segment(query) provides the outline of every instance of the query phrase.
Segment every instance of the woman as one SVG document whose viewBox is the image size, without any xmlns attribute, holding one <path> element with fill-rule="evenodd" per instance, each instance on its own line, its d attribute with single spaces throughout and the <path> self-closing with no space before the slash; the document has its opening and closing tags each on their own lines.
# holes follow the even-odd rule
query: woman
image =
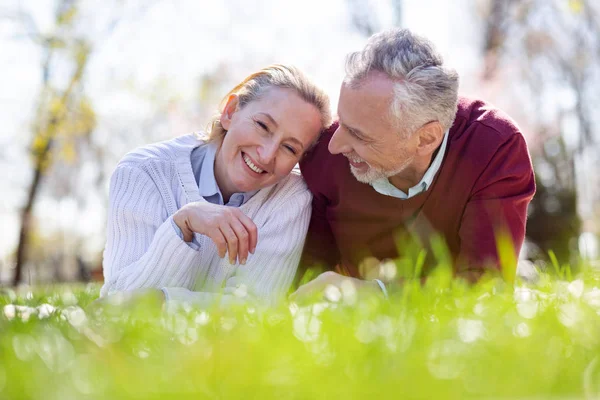
<svg viewBox="0 0 600 400">
<path fill-rule="evenodd" d="M 310 217 L 311 196 L 302 178 L 292 170 L 304 152 L 314 144 L 321 130 L 330 123 L 329 101 L 326 95 L 294 67 L 274 65 L 252 74 L 230 91 L 221 102 L 220 114 L 213 122 L 206 138 L 190 135 L 140 148 L 126 155 L 118 165 L 111 179 L 107 239 L 103 264 L 105 283 L 101 291 L 101 297 L 114 292 L 151 288 L 161 289 L 166 300 L 186 301 L 207 307 L 217 300 L 224 304 L 249 296 L 273 303 L 288 290 L 297 268 Z"/>
</svg>

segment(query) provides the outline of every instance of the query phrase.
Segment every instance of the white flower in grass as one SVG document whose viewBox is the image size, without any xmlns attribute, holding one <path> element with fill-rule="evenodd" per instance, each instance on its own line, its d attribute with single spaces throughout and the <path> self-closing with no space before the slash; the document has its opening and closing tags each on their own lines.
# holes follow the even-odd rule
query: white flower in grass
<svg viewBox="0 0 600 400">
<path fill-rule="evenodd" d="M 293 319 L 293 332 L 295 337 L 304 342 L 311 342 L 316 340 L 319 336 L 321 328 L 321 321 L 312 311 L 310 307 L 305 307 L 300 309 L 299 309 Z"/>
<path fill-rule="evenodd" d="M 513 335 L 519 337 L 527 337 L 531 335 L 530 329 L 528 324 L 524 322 L 522 322 L 518 324 L 513 328 Z"/>
<path fill-rule="evenodd" d="M 533 300 L 534 301 L 530 301 L 517 304 L 517 311 L 521 317 L 528 319 L 532 319 L 535 318 L 538 312 L 539 307 L 539 303 L 537 301 Z"/>
<path fill-rule="evenodd" d="M 379 335 L 385 338 L 388 338 L 393 336 L 395 332 L 394 321 L 389 316 L 383 315 L 379 315 L 376 319 L 377 330 Z"/>
<path fill-rule="evenodd" d="M 11 304 L 9 304 L 4 306 L 3 311 L 4 314 L 7 319 L 10 320 L 14 319 L 16 314 L 16 309 L 15 305 Z"/>
<path fill-rule="evenodd" d="M 522 287 L 517 287 L 514 291 L 514 300 L 519 303 L 526 302 L 530 301 L 535 299 L 535 295 L 533 290 L 528 288 Z"/>
<path fill-rule="evenodd" d="M 308 307 L 309 310 L 311 310 L 312 314 L 316 316 L 320 315 L 322 312 L 331 307 L 330 303 L 322 302 L 318 302 L 320 303 L 315 303 L 311 306 Z"/>
<path fill-rule="evenodd" d="M 364 343 L 369 343 L 376 339 L 378 335 L 377 326 L 374 322 L 368 320 L 364 320 L 359 323 L 355 333 L 355 336 L 359 342 Z"/>
<path fill-rule="evenodd" d="M 588 303 L 591 306 L 596 308 L 600 308 L 600 290 L 596 287 L 594 287 L 583 295 L 583 297 L 584 301 Z"/>
<path fill-rule="evenodd" d="M 77 297 L 70 291 L 66 291 L 61 294 L 61 298 L 62 302 L 65 306 L 72 306 L 77 304 L 78 302 Z"/>
<path fill-rule="evenodd" d="M 396 264 L 393 260 L 389 259 L 385 259 L 380 263 L 379 268 L 379 273 L 380 279 L 386 282 L 390 282 L 396 277 L 397 273 L 397 268 Z"/>
<path fill-rule="evenodd" d="M 194 321 L 196 324 L 202 326 L 207 325 L 210 319 L 210 315 L 205 311 L 201 311 L 195 318 Z"/>
<path fill-rule="evenodd" d="M 184 333 L 188 327 L 188 320 L 182 313 L 178 313 L 173 316 L 172 323 L 171 331 L 177 335 L 180 335 Z"/>
<path fill-rule="evenodd" d="M 567 286 L 567 290 L 576 298 L 580 298 L 582 295 L 584 291 L 584 284 L 583 280 L 579 279 L 578 279 L 574 281 L 573 281 Z"/>
<path fill-rule="evenodd" d="M 27 306 L 9 304 L 3 307 L 3 313 L 7 319 L 10 320 L 14 319 L 16 317 L 20 318 L 23 322 L 27 322 L 32 314 L 36 315 L 37 309 Z"/>
<path fill-rule="evenodd" d="M 484 316 L 486 313 L 487 309 L 485 305 L 481 303 L 477 303 L 473 308 L 473 312 L 478 316 Z"/>
<path fill-rule="evenodd" d="M 62 316 L 68 320 L 68 321 L 73 327 L 78 328 L 84 326 L 87 322 L 87 317 L 84 310 L 77 306 L 70 306 L 62 310 Z"/>
<path fill-rule="evenodd" d="M 182 344 L 186 345 L 190 345 L 197 341 L 198 339 L 198 333 L 196 329 L 191 327 L 189 327 L 183 332 L 179 335 L 178 334 L 178 339 Z"/>
<path fill-rule="evenodd" d="M 31 315 L 35 315 L 37 311 L 35 308 L 27 306 L 17 306 L 18 314 L 23 322 L 27 322 L 31 316 Z"/>
<path fill-rule="evenodd" d="M 528 288 L 521 287 L 515 289 L 514 294 L 514 299 L 516 303 L 516 307 L 517 311 L 522 318 L 533 319 L 538 314 L 539 308 L 539 302 L 538 298 L 539 292 Z"/>
<path fill-rule="evenodd" d="M 237 324 L 237 319 L 232 317 L 221 317 L 220 321 L 222 329 L 223 329 L 227 331 L 231 331 Z"/>
<path fill-rule="evenodd" d="M 48 317 L 57 310 L 56 309 L 56 308 L 49 304 L 45 303 L 37 307 L 38 317 L 38 318 L 43 319 Z"/>
<path fill-rule="evenodd" d="M 559 306 L 558 318 L 561 323 L 567 327 L 572 327 L 578 324 L 584 318 L 581 311 L 577 304 L 573 303 L 567 303 Z"/>
<path fill-rule="evenodd" d="M 480 320 L 467 319 L 459 318 L 457 322 L 459 336 L 463 343 L 471 343 L 476 341 L 484 336 L 485 332 L 484 326 L 482 321 Z"/>
</svg>

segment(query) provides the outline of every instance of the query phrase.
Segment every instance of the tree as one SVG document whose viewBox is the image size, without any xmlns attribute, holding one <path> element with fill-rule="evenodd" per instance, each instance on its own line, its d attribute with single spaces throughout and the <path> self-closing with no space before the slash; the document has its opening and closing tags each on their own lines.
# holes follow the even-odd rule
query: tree
<svg viewBox="0 0 600 400">
<path fill-rule="evenodd" d="M 600 101 L 600 97 L 595 89 L 600 82 L 600 30 L 599 5 L 589 0 L 552 1 L 530 0 L 488 0 L 481 2 L 485 33 L 483 45 L 484 63 L 483 83 L 498 81 L 510 83 L 502 86 L 506 95 L 514 99 L 515 109 L 525 110 L 526 123 L 535 134 L 534 141 L 541 145 L 534 149 L 534 164 L 538 174 L 538 192 L 533 201 L 527 229 L 529 239 L 536 243 L 543 251 L 554 250 L 562 262 L 573 261 L 568 249 L 576 250 L 576 246 L 570 246 L 580 233 L 580 215 L 591 220 L 598 219 L 598 210 L 581 214 L 581 198 L 587 197 L 592 204 L 600 199 L 593 189 L 599 182 L 589 175 L 581 179 L 586 171 L 598 167 L 590 162 L 582 168 L 574 168 L 580 158 L 599 153 L 598 144 L 594 121 Z M 598 225 L 588 220 L 588 229 L 597 230 Z M 591 191 L 587 196 L 580 196 Z"/>
<path fill-rule="evenodd" d="M 43 58 L 41 69 L 42 83 L 35 119 L 32 128 L 32 137 L 29 150 L 33 167 L 33 176 L 27 192 L 27 198 L 20 216 L 21 225 L 17 250 L 15 274 L 12 284 L 16 285 L 22 280 L 22 273 L 28 249 L 30 233 L 33 218 L 32 211 L 37 199 L 44 176 L 57 157 L 63 157 L 67 159 L 74 157 L 74 142 L 78 136 L 89 136 L 95 125 L 95 115 L 92 107 L 83 94 L 81 88 L 82 81 L 92 48 L 88 40 L 74 31 L 78 13 L 78 3 L 73 0 L 63 0 L 57 4 L 55 11 L 55 30 L 48 34 L 40 34 L 31 17 L 21 16 L 28 26 L 30 38 L 41 47 Z M 62 68 L 61 72 L 68 71 L 65 79 L 56 72 L 60 62 L 67 64 L 68 68 Z"/>
</svg>

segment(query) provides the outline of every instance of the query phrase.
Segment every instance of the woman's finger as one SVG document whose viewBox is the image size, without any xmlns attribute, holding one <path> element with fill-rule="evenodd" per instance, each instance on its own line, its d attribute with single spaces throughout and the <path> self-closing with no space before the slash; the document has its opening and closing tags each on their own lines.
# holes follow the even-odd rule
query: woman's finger
<svg viewBox="0 0 600 400">
<path fill-rule="evenodd" d="M 258 231 L 256 225 L 252 220 L 252 219 L 247 216 L 242 212 L 240 210 L 238 217 L 239 221 L 244 225 L 245 229 L 249 236 L 248 240 L 249 246 L 249 252 L 254 254 L 257 245 L 258 237 Z"/>
<path fill-rule="evenodd" d="M 217 248 L 219 257 L 222 258 L 224 257 L 227 251 L 227 242 L 220 229 L 214 229 L 207 235 L 215 244 Z"/>
<path fill-rule="evenodd" d="M 232 228 L 230 227 L 229 223 L 224 223 L 226 224 L 221 225 L 220 230 L 224 237 L 227 243 L 229 261 L 232 265 L 235 263 L 237 258 L 238 244 L 238 239 Z"/>
<path fill-rule="evenodd" d="M 249 240 L 250 236 L 245 227 L 239 220 L 234 218 L 230 224 L 238 239 L 238 259 L 241 264 L 245 264 L 248 257 L 248 252 L 250 247 Z"/>
</svg>

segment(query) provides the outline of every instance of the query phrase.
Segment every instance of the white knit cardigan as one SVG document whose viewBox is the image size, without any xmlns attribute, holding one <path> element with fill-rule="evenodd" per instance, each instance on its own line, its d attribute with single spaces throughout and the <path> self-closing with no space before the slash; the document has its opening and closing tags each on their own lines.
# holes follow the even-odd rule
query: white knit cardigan
<svg viewBox="0 0 600 400">
<path fill-rule="evenodd" d="M 200 196 L 190 160 L 192 150 L 203 143 L 196 135 L 191 134 L 137 149 L 127 154 L 116 167 L 110 182 L 107 240 L 104 252 L 103 268 L 105 283 L 101 290 L 101 297 L 114 292 L 148 288 L 162 288 L 168 300 L 183 301 L 206 307 L 244 302 L 250 298 L 272 304 L 286 294 L 296 273 L 310 218 L 312 197 L 300 175 L 295 171 L 275 185 L 260 190 L 240 208 L 258 227 L 258 241 L 255 253 L 250 255 L 245 265 L 230 265 L 227 257 L 221 259 L 212 240 L 204 235 L 194 234 L 199 246 L 196 250 L 182 240 L 175 230 L 172 221 L 173 214 L 185 204 L 206 201 Z"/>
</svg>

